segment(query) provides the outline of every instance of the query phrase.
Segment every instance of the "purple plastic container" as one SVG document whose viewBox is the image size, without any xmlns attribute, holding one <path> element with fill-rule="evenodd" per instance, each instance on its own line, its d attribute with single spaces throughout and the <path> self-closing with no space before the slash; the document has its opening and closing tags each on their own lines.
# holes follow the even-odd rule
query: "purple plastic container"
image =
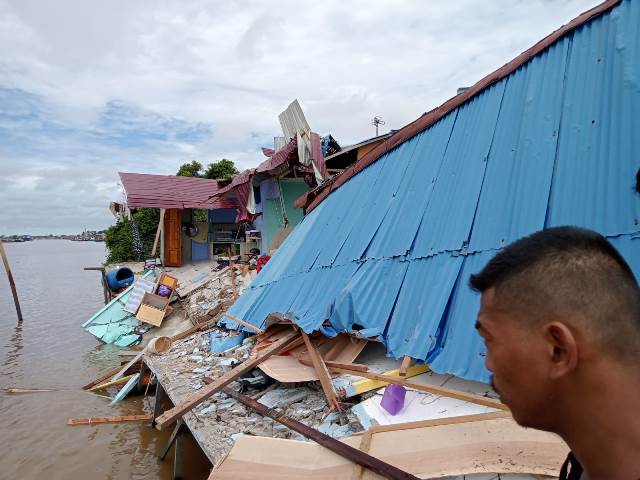
<svg viewBox="0 0 640 480">
<path fill-rule="evenodd" d="M 406 390 L 402 385 L 390 384 L 385 389 L 381 402 L 381 406 L 391 415 L 395 415 L 401 411 L 404 406 L 404 402 L 406 393 Z"/>
<path fill-rule="evenodd" d="M 169 298 L 171 294 L 171 289 L 168 287 L 162 284 L 161 283 L 158 287 L 156 294 L 162 297 Z"/>
</svg>

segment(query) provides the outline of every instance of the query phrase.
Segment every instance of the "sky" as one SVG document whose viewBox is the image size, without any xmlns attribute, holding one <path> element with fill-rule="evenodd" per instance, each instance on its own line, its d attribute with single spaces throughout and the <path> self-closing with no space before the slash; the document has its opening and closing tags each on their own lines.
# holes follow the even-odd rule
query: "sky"
<svg viewBox="0 0 640 480">
<path fill-rule="evenodd" d="M 113 0 L 61 0 L 46 2 L 40 0 L 0 1 L 0 206 L 0 234 L 74 234 L 86 229 L 104 229 L 114 222 L 107 203 L 124 198 L 117 171 L 174 175 L 181 164 L 195 160 L 205 164 L 224 158 L 233 160 L 241 171 L 265 160 L 259 147 L 273 147 L 273 136 L 282 135 L 277 116 L 297 97 L 312 129 L 322 135 L 331 133 L 343 147 L 376 134 L 370 120 L 377 114 L 386 122 L 381 131 L 398 129 L 456 94 L 456 88 L 473 84 L 597 2 L 588 0 L 397 1 L 369 0 L 306 2 L 295 1 Z"/>
</svg>

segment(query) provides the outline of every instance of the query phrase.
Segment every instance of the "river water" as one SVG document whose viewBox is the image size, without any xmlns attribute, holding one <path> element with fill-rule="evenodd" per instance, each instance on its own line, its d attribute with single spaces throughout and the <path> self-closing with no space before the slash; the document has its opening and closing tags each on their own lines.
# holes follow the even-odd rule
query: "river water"
<svg viewBox="0 0 640 480">
<path fill-rule="evenodd" d="M 98 271 L 83 271 L 83 267 L 100 266 L 106 256 L 103 243 L 56 240 L 38 240 L 24 243 L 8 243 L 5 247 L 17 288 L 24 319 L 22 326 L 17 326 L 17 319 L 6 275 L 0 265 L 0 478 L 43 479 L 100 479 L 171 478 L 171 461 L 159 462 L 156 458 L 166 442 L 169 433 L 161 433 L 143 424 L 81 426 L 71 427 L 66 425 L 67 418 L 138 414 L 143 413 L 142 397 L 133 397 L 111 407 L 110 399 L 82 391 L 80 387 L 119 363 L 117 349 L 99 345 L 99 341 L 79 326 L 104 304 Z M 51 392 L 20 394 L 7 394 L 7 388 L 35 388 L 56 390 Z"/>
</svg>

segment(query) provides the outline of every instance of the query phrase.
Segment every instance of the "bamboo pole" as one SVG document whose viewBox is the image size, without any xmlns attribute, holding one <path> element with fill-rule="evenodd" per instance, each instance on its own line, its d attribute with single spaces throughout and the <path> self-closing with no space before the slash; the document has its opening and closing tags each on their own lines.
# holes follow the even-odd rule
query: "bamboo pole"
<svg viewBox="0 0 640 480">
<path fill-rule="evenodd" d="M 4 247 L 2 240 L 0 240 L 0 254 L 2 258 L 12 293 L 13 298 L 18 318 L 18 322 L 21 323 L 23 319 L 18 297 L 14 281 Z"/>
</svg>

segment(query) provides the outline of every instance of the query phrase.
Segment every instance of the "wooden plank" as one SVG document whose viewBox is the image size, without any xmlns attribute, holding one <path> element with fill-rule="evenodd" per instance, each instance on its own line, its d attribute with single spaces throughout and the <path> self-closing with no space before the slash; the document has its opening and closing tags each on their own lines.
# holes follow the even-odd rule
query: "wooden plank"
<svg viewBox="0 0 640 480">
<path fill-rule="evenodd" d="M 399 376 L 404 377 L 406 377 L 407 371 L 410 366 L 412 362 L 412 358 L 410 356 L 406 355 L 405 355 L 399 370 Z"/>
<path fill-rule="evenodd" d="M 365 453 L 369 453 L 369 452 L 373 438 L 373 433 L 371 430 L 367 430 L 363 434 L 359 448 L 359 450 Z M 362 480 L 365 472 L 365 468 L 361 465 L 356 464 L 354 474 L 354 480 Z"/>
<path fill-rule="evenodd" d="M 160 210 L 160 214 L 159 221 L 157 228 L 151 253 L 151 257 L 155 257 L 156 256 L 156 252 L 160 237 L 160 235 L 163 230 L 165 210 L 165 208 L 161 208 Z"/>
<path fill-rule="evenodd" d="M 260 334 L 265 333 L 261 329 L 239 318 L 232 315 L 227 312 L 226 312 L 222 315 L 245 327 L 253 331 L 258 334 Z"/>
<path fill-rule="evenodd" d="M 227 387 L 223 389 L 226 394 L 248 407 L 263 415 L 268 417 L 313 440 L 319 444 L 339 455 L 358 464 L 363 466 L 385 478 L 397 480 L 417 480 L 417 477 L 355 448 L 307 426 L 285 415 L 258 402 Z"/>
<path fill-rule="evenodd" d="M 365 372 L 343 368 L 332 368 L 331 370 L 338 372 L 380 381 L 388 383 L 398 384 L 416 390 L 457 399 L 493 408 L 504 410 L 508 410 L 507 406 L 496 400 L 478 395 L 446 388 L 416 383 L 402 378 L 384 375 L 371 372 Z"/>
<path fill-rule="evenodd" d="M 148 414 L 144 414 L 142 415 L 119 416 L 103 417 L 79 418 L 72 418 L 67 420 L 67 425 L 74 426 L 83 425 L 106 424 L 112 424 L 136 422 L 152 421 L 152 415 Z"/>
<path fill-rule="evenodd" d="M 312 343 L 307 334 L 304 331 L 300 331 L 306 346 L 315 370 L 319 378 L 328 406 L 332 409 L 341 410 L 340 404 L 337 398 L 337 395 L 332 383 L 330 374 L 316 346 Z"/>
<path fill-rule="evenodd" d="M 260 353 L 248 359 L 244 362 L 215 380 L 210 384 L 197 391 L 188 397 L 184 402 L 165 412 L 156 419 L 156 429 L 161 430 L 210 397 L 240 376 L 250 371 L 263 361 L 281 350 L 289 343 L 297 338 L 300 333 L 293 331 Z"/>
<path fill-rule="evenodd" d="M 288 345 L 286 347 L 280 354 L 284 354 L 289 352 L 305 343 L 302 337 L 297 338 L 295 341 Z M 257 344 L 257 348 L 264 348 L 258 345 Z"/>
<path fill-rule="evenodd" d="M 374 380 L 362 378 L 362 379 L 344 387 L 345 391 L 346 397 L 352 397 L 370 391 L 385 387 L 389 383 L 378 380 Z M 430 371 L 427 365 L 414 365 L 409 367 L 405 378 L 416 376 Z M 383 375 L 398 377 L 399 369 L 393 369 L 382 373 L 385 374 Z"/>
<path fill-rule="evenodd" d="M 490 420 L 500 418 L 511 418 L 511 412 L 502 410 L 503 411 L 485 413 L 443 418 L 418 421 L 387 425 L 377 425 L 370 428 L 367 432 L 371 431 L 373 433 L 407 430 L 428 427 L 457 424 L 480 421 Z"/>
<path fill-rule="evenodd" d="M 112 377 L 121 370 L 122 366 L 118 366 L 111 369 L 98 378 L 90 382 L 82 387 L 83 390 L 88 390 L 95 386 L 100 384 Z"/>
<path fill-rule="evenodd" d="M 336 368 L 347 368 L 352 370 L 361 371 L 365 372 L 368 371 L 368 366 L 363 364 L 349 363 L 343 363 L 332 361 L 325 361 L 324 362 L 327 367 Z M 313 366 L 312 360 L 307 358 L 299 358 L 298 361 L 302 364 L 306 366 Z"/>
<path fill-rule="evenodd" d="M 108 387 L 127 383 L 135 374 L 132 374 L 127 376 L 98 385 L 87 390 L 90 392 L 92 392 L 107 388 Z"/>
</svg>

